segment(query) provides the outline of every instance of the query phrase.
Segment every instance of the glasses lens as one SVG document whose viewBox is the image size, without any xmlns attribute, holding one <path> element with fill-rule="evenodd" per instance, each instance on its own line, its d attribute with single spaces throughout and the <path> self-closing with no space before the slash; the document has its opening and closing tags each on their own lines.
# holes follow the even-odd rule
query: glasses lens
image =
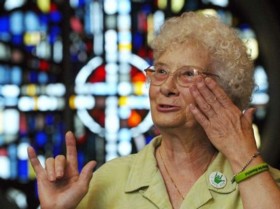
<svg viewBox="0 0 280 209">
<path fill-rule="evenodd" d="M 163 81 L 167 79 L 166 78 L 168 77 L 168 71 L 167 71 L 164 69 L 159 67 L 158 69 L 158 67 L 154 69 L 153 78 L 155 85 L 159 85 L 162 84 Z"/>
<path fill-rule="evenodd" d="M 194 82 L 195 78 L 199 75 L 199 71 L 195 67 L 189 66 L 187 66 L 178 70 L 173 73 L 169 73 L 167 70 L 162 67 L 156 67 L 152 66 L 145 70 L 148 78 L 148 82 L 151 82 L 152 85 L 160 85 L 164 83 L 164 82 L 168 77 L 169 76 L 174 76 L 179 85 L 183 86 L 187 86 L 191 83 Z"/>
<path fill-rule="evenodd" d="M 193 82 L 195 78 L 198 74 L 198 71 L 194 68 L 190 67 L 188 68 L 184 68 L 179 70 L 177 76 L 178 83 L 183 86 L 187 86 L 188 84 Z"/>
</svg>

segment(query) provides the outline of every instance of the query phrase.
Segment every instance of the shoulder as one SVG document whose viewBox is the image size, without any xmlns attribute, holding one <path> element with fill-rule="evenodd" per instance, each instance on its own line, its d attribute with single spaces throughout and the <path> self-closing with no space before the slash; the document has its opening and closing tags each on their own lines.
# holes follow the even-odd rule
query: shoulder
<svg viewBox="0 0 280 209">
<path fill-rule="evenodd" d="M 155 164 L 154 151 L 156 147 L 160 144 L 161 140 L 159 137 L 156 137 L 147 145 L 140 151 L 138 153 L 129 155 L 127 156 L 116 158 L 107 162 L 97 169 L 93 176 L 94 181 L 102 182 L 110 184 L 111 182 L 115 182 L 116 180 L 119 182 L 124 181 L 124 182 L 128 179 L 129 175 L 134 175 L 132 174 L 136 172 L 140 172 L 146 167 L 148 169 Z"/>
<path fill-rule="evenodd" d="M 89 186 L 88 191 L 86 195 L 82 200 L 79 205 L 76 209 L 92 208 L 114 208 L 110 204 L 114 198 L 118 198 L 124 189 L 125 187 L 127 177 L 128 178 L 131 167 L 135 158 L 135 154 L 129 156 L 117 158 L 107 162 L 104 164 L 94 172 L 91 180 Z"/>
<path fill-rule="evenodd" d="M 109 161 L 104 164 L 94 172 L 93 176 L 90 183 L 88 193 L 83 199 L 78 208 L 93 208 L 92 205 L 95 208 L 114 208 L 109 203 L 125 200 L 126 196 L 126 193 L 132 190 L 137 189 L 143 185 L 147 185 L 147 178 L 150 182 L 150 178 L 157 168 L 156 165 L 156 160 L 154 156 L 154 151 L 156 147 L 160 142 L 160 139 L 155 138 L 138 153 L 129 155 L 124 157 L 120 157 Z"/>
<path fill-rule="evenodd" d="M 131 154 L 131 155 L 123 157 L 119 157 L 109 161 L 104 164 L 94 172 L 93 177 L 94 178 L 98 180 L 103 179 L 109 181 L 107 180 L 113 181 L 117 178 L 119 181 L 121 176 L 126 177 L 131 169 L 131 167 L 133 164 L 133 163 L 137 157 L 138 154 Z"/>
</svg>

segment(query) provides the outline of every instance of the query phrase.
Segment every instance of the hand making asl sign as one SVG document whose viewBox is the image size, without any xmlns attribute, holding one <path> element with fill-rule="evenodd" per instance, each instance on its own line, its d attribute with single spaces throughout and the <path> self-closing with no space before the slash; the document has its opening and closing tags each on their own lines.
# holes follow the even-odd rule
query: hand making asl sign
<svg viewBox="0 0 280 209">
<path fill-rule="evenodd" d="M 31 147 L 28 148 L 28 154 L 31 164 L 34 169 L 37 176 L 38 188 L 40 204 L 42 209 L 66 209 L 75 208 L 87 192 L 89 183 L 92 176 L 93 170 L 97 162 L 92 161 L 88 162 L 79 174 L 78 169 L 77 155 L 76 144 L 76 140 L 72 132 L 67 132 L 65 136 L 66 144 L 66 156 L 60 155 L 54 158 L 49 158 L 46 160 L 46 164 L 45 168 L 41 165 L 38 159 L 34 149 Z"/>
</svg>

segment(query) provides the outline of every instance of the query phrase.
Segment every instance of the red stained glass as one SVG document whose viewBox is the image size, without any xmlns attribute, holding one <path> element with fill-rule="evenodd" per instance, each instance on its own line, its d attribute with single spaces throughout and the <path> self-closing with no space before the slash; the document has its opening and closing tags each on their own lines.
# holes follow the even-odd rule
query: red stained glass
<svg viewBox="0 0 280 209">
<path fill-rule="evenodd" d="M 48 62 L 44 60 L 40 60 L 39 65 L 40 70 L 45 71 L 49 70 L 49 66 L 50 67 Z"/>
<path fill-rule="evenodd" d="M 104 127 L 105 125 L 105 115 L 104 110 L 100 109 L 92 109 L 90 112 L 90 114 L 101 127 Z"/>
<path fill-rule="evenodd" d="M 137 111 L 133 110 L 131 112 L 130 118 L 129 116 L 128 123 L 129 127 L 134 127 L 136 126 L 141 122 L 142 118 L 141 116 Z"/>
<path fill-rule="evenodd" d="M 98 68 L 94 71 L 93 72 L 90 77 L 89 76 L 88 82 L 92 83 L 99 82 L 104 82 L 106 77 L 106 73 L 104 65 L 102 65 L 102 66 Z"/>
</svg>

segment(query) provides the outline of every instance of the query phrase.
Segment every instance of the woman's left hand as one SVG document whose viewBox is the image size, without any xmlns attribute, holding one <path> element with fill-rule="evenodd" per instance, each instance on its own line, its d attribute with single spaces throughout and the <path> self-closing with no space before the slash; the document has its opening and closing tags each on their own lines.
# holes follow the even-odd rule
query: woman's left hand
<svg viewBox="0 0 280 209">
<path fill-rule="evenodd" d="M 250 108 L 243 112 L 235 105 L 220 86 L 212 79 L 208 77 L 204 79 L 201 76 L 196 83 L 189 89 L 194 99 L 196 104 L 191 104 L 190 109 L 196 119 L 205 131 L 212 144 L 232 162 L 236 161 L 238 159 L 249 159 L 257 150 L 252 125 L 253 116 L 254 112 L 254 108 Z"/>
</svg>

